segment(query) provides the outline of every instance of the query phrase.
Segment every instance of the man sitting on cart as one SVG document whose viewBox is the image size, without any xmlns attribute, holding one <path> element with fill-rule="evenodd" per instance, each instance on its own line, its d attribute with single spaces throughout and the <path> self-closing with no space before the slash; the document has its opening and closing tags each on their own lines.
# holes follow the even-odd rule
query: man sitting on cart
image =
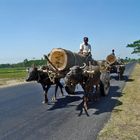
<svg viewBox="0 0 140 140">
<path fill-rule="evenodd" d="M 91 53 L 91 45 L 87 42 L 89 41 L 88 37 L 84 37 L 83 39 L 83 43 L 79 45 L 81 46 L 80 47 L 79 54 L 84 55 L 82 56 L 87 57 L 88 62 L 89 61 L 93 61 Z"/>
</svg>

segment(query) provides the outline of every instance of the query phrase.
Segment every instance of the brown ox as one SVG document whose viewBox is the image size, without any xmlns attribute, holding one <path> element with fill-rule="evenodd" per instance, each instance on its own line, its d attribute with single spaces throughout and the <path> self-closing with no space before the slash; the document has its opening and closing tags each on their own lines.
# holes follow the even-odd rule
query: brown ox
<svg viewBox="0 0 140 140">
<path fill-rule="evenodd" d="M 87 115 L 88 115 L 88 111 L 87 113 L 88 105 L 87 107 L 88 100 L 92 99 L 90 98 L 91 93 L 93 93 L 94 87 L 93 89 L 94 85 L 96 88 L 95 92 L 97 96 L 99 94 L 98 91 L 99 93 L 100 77 L 101 73 L 99 69 L 99 66 L 95 66 L 91 65 L 89 66 L 80 67 L 78 66 L 73 66 L 67 74 L 65 78 L 65 84 L 67 88 L 72 84 L 74 84 L 75 85 L 79 83 L 82 87 L 84 91 L 83 102 L 83 107 Z"/>
<path fill-rule="evenodd" d="M 55 98 L 56 100 L 56 95 L 58 87 L 60 88 L 62 94 L 63 96 L 63 89 L 62 91 L 63 86 L 60 82 L 60 78 L 56 78 L 55 77 L 54 82 L 52 82 L 49 76 L 47 71 L 44 72 L 43 70 L 39 70 L 35 67 L 34 66 L 30 72 L 29 70 L 29 75 L 27 79 L 26 80 L 27 82 L 32 81 L 36 81 L 41 84 L 44 91 L 45 98 L 43 102 L 44 103 L 48 103 L 48 98 L 47 94 L 49 89 L 50 89 L 51 85 L 52 85 L 56 84 L 55 91 Z"/>
</svg>

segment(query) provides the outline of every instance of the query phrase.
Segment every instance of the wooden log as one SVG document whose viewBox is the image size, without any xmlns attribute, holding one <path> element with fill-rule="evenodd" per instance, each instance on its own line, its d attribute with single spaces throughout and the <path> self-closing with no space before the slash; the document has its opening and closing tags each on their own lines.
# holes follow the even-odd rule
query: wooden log
<svg viewBox="0 0 140 140">
<path fill-rule="evenodd" d="M 116 56 L 111 54 L 107 56 L 106 59 L 107 63 L 109 63 L 111 65 L 115 63 L 116 61 Z"/>
<path fill-rule="evenodd" d="M 88 55 L 87 57 L 71 51 L 65 49 L 59 48 L 55 48 L 49 53 L 48 57 L 52 64 L 60 71 L 68 70 L 71 67 L 76 65 L 81 66 L 83 66 L 83 62 L 84 63 L 88 64 L 89 60 L 88 62 Z"/>
</svg>

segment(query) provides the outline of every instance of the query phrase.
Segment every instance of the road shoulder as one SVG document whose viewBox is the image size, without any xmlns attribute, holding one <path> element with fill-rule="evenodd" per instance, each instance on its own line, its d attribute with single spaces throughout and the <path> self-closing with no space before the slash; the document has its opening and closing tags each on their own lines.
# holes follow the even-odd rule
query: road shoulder
<svg viewBox="0 0 140 140">
<path fill-rule="evenodd" d="M 0 79 L 0 88 L 8 87 L 18 85 L 25 84 L 26 82 L 26 81 L 22 79 L 23 80 L 14 79 L 10 80 L 12 79 Z"/>
<path fill-rule="evenodd" d="M 140 64 L 137 64 L 134 69 L 134 70 L 131 74 L 122 92 L 122 96 L 118 99 L 119 101 L 116 105 L 117 106 L 113 109 L 111 117 L 107 124 L 104 127 L 99 134 L 97 139 L 100 140 L 129 140 L 131 139 L 136 140 L 140 139 L 140 132 L 139 134 L 140 126 L 140 103 L 140 80 Z M 119 104 L 120 101 L 122 104 Z"/>
</svg>

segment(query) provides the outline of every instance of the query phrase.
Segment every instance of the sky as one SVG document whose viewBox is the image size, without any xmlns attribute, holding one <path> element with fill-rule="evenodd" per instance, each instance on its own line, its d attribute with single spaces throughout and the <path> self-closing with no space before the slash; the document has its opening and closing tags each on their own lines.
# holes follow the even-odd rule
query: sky
<svg viewBox="0 0 140 140">
<path fill-rule="evenodd" d="M 137 54 L 131 55 L 132 49 L 130 48 L 126 48 L 127 44 L 140 39 L 140 0 L 0 0 L 0 64 L 21 62 L 26 59 L 42 59 L 44 54 L 48 54 L 54 48 L 63 48 L 69 50 L 73 52 L 78 52 L 80 44 L 83 42 L 83 37 L 87 36 L 92 47 L 92 56 L 95 60 L 99 60 L 106 59 L 107 54 L 110 54 L 112 49 L 115 49 L 115 53 L 117 57 L 125 58 L 128 57 L 135 58 L 139 58 Z"/>
</svg>

